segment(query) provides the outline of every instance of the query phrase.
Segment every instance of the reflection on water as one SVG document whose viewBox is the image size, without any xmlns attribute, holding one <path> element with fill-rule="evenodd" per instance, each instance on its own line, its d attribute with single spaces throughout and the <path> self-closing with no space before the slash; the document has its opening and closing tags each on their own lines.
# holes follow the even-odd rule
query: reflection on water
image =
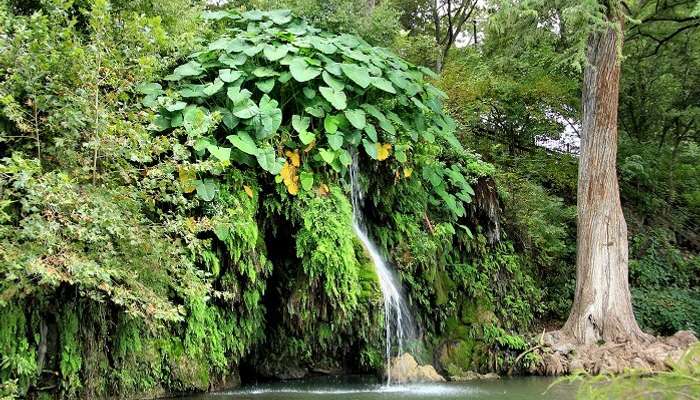
<svg viewBox="0 0 700 400">
<path fill-rule="evenodd" d="M 512 378 L 496 380 L 484 380 L 459 383 L 414 384 L 386 386 L 368 378 L 345 378 L 321 378 L 292 382 L 281 382 L 264 384 L 248 385 L 236 390 L 186 397 L 190 400 L 275 400 L 289 399 L 294 400 L 329 400 L 333 399 L 348 400 L 395 400 L 407 398 L 435 400 L 528 400 L 532 399 L 551 400 L 573 400 L 575 396 L 575 388 L 567 384 L 560 384 L 546 390 L 554 380 L 550 378 L 534 377 Z"/>
</svg>

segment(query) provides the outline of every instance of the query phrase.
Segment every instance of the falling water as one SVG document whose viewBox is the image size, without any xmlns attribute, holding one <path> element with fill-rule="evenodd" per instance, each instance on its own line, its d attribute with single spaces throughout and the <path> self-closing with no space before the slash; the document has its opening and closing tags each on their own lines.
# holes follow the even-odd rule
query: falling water
<svg viewBox="0 0 700 400">
<path fill-rule="evenodd" d="M 350 170 L 351 196 L 353 215 L 353 230 L 364 246 L 371 260 L 375 267 L 384 301 L 384 312 L 386 336 L 387 385 L 391 385 L 391 376 L 390 372 L 392 353 L 392 346 L 396 344 L 398 357 L 403 354 L 404 339 L 409 339 L 413 331 L 413 321 L 402 292 L 401 287 L 394 273 L 386 262 L 377 248 L 368 235 L 362 212 L 363 194 L 358 183 L 358 165 L 356 157 L 353 157 L 353 162 Z"/>
</svg>

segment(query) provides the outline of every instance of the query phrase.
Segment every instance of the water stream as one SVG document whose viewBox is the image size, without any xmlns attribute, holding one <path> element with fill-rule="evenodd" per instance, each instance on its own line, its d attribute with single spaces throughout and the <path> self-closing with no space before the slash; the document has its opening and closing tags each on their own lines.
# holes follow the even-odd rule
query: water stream
<svg viewBox="0 0 700 400">
<path fill-rule="evenodd" d="M 393 355 L 399 356 L 403 354 L 405 341 L 411 338 L 415 331 L 413 319 L 402 292 L 401 286 L 395 274 L 375 245 L 368 235 L 362 211 L 363 201 L 363 194 L 358 181 L 358 163 L 355 155 L 350 170 L 351 196 L 353 215 L 353 230 L 364 246 L 371 260 L 375 267 L 384 301 L 384 314 L 386 334 L 385 342 L 386 344 L 385 353 L 387 369 L 387 385 L 391 385 L 391 379 L 390 368 Z M 392 356 L 393 345 L 398 349 Z"/>
</svg>

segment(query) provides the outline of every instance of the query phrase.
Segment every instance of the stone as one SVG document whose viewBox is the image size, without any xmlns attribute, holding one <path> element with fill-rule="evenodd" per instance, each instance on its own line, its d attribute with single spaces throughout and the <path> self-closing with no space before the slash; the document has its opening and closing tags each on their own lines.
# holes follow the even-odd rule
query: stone
<svg viewBox="0 0 700 400">
<path fill-rule="evenodd" d="M 414 358 L 409 353 L 405 353 L 400 356 L 393 358 L 390 362 L 389 377 L 392 382 L 408 383 L 431 382 L 444 382 L 445 378 L 438 374 L 434 367 L 430 365 L 419 365 Z"/>
</svg>

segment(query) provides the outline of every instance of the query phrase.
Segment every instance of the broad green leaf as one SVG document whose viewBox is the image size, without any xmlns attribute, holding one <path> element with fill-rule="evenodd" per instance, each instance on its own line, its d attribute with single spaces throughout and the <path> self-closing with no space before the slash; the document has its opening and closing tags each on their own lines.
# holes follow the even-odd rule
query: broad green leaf
<svg viewBox="0 0 700 400">
<path fill-rule="evenodd" d="M 235 135 L 230 135 L 226 138 L 237 148 L 243 152 L 247 154 L 256 156 L 259 151 L 257 146 L 252 138 L 245 132 L 241 132 Z"/>
<path fill-rule="evenodd" d="M 315 48 L 325 54 L 332 54 L 336 52 L 337 48 L 329 41 L 323 38 L 316 36 L 310 36 L 309 40 L 313 46 Z"/>
<path fill-rule="evenodd" d="M 166 109 L 170 112 L 174 112 L 176 111 L 183 110 L 187 105 L 187 103 L 182 101 L 178 101 L 176 102 L 171 104 L 167 106 L 166 105 Z"/>
<path fill-rule="evenodd" d="M 330 147 L 334 150 L 337 150 L 341 148 L 343 143 L 343 134 L 341 133 L 337 133 L 335 134 L 327 135 L 327 139 Z"/>
<path fill-rule="evenodd" d="M 231 148 L 222 147 L 214 146 L 216 145 L 211 145 L 207 147 L 207 149 L 212 155 L 220 161 L 229 161 L 230 159 Z"/>
<path fill-rule="evenodd" d="M 247 11 L 242 13 L 241 16 L 245 19 L 252 21 L 259 21 L 263 19 L 264 14 L 262 11 L 256 10 L 250 10 L 252 11 Z"/>
<path fill-rule="evenodd" d="M 341 164 L 346 167 L 350 166 L 352 163 L 352 157 L 348 151 L 344 149 L 342 149 L 338 151 L 338 158 Z"/>
<path fill-rule="evenodd" d="M 283 25 L 289 23 L 292 19 L 291 11 L 284 9 L 280 9 L 278 10 L 273 10 L 266 13 L 266 16 L 273 22 L 278 25 Z"/>
<path fill-rule="evenodd" d="M 210 120 L 208 114 L 202 108 L 195 106 L 188 106 L 184 111 L 184 117 L 183 124 L 186 131 L 191 134 L 200 135 L 207 132 L 210 126 Z"/>
<path fill-rule="evenodd" d="M 279 73 L 268 67 L 257 67 L 256 69 L 252 71 L 252 75 L 259 78 L 263 78 L 277 76 L 279 75 Z"/>
<path fill-rule="evenodd" d="M 204 71 L 201 66 L 201 64 L 195 61 L 191 61 L 178 67 L 174 69 L 174 74 L 184 77 L 191 76 L 196 76 L 202 74 Z"/>
<path fill-rule="evenodd" d="M 327 85 L 332 88 L 336 90 L 342 90 L 345 88 L 345 84 L 341 81 L 339 79 L 335 78 L 326 71 L 322 71 L 322 78 Z"/>
<path fill-rule="evenodd" d="M 208 96 L 212 96 L 218 92 L 223 88 L 224 84 L 223 80 L 216 78 L 214 82 L 207 85 L 203 90 L 204 94 Z"/>
<path fill-rule="evenodd" d="M 300 57 L 295 57 L 291 62 L 289 66 L 291 74 L 294 79 L 299 82 L 305 82 L 315 78 L 321 74 L 321 69 L 317 67 L 310 66 L 304 58 Z"/>
<path fill-rule="evenodd" d="M 139 93 L 146 95 L 156 94 L 156 95 L 164 93 L 163 92 L 162 87 L 160 84 L 156 83 L 145 83 L 138 85 L 135 90 Z"/>
<path fill-rule="evenodd" d="M 339 115 L 327 115 L 324 119 L 324 129 L 327 134 L 335 134 L 342 123 L 342 117 Z"/>
<path fill-rule="evenodd" d="M 273 78 L 265 80 L 255 82 L 256 87 L 263 93 L 267 93 L 271 92 L 274 87 L 276 80 Z"/>
<path fill-rule="evenodd" d="M 278 108 L 278 102 L 272 99 L 266 94 L 262 96 L 259 105 L 259 113 L 262 127 L 258 129 L 257 136 L 258 139 L 264 139 L 274 134 L 280 126 L 282 121 L 282 110 Z"/>
<path fill-rule="evenodd" d="M 357 129 L 364 129 L 366 123 L 366 119 L 365 112 L 359 108 L 354 110 L 346 110 L 345 115 L 351 125 Z"/>
<path fill-rule="evenodd" d="M 262 51 L 264 47 L 263 43 L 251 46 L 249 45 L 243 49 L 243 53 L 249 57 L 252 57 L 256 55 Z"/>
<path fill-rule="evenodd" d="M 380 77 L 372 77 L 371 80 L 371 85 L 379 89 L 392 94 L 396 94 L 396 91 L 392 85 L 389 81 Z"/>
<path fill-rule="evenodd" d="M 266 45 L 264 48 L 263 53 L 266 59 L 273 62 L 281 59 L 287 55 L 289 51 L 289 46 L 285 44 L 280 46 Z"/>
<path fill-rule="evenodd" d="M 324 117 L 325 113 L 324 109 L 320 106 L 307 106 L 306 108 L 305 106 L 305 111 L 309 114 L 315 117 L 320 118 Z"/>
<path fill-rule="evenodd" d="M 217 187 L 215 181 L 208 179 L 203 180 L 199 180 L 195 181 L 196 183 L 196 192 L 198 197 L 203 200 L 208 202 L 212 200 L 215 196 Z"/>
<path fill-rule="evenodd" d="M 310 99 L 314 99 L 316 95 L 316 91 L 312 88 L 308 87 L 304 87 L 303 89 L 303 93 L 306 98 Z"/>
<path fill-rule="evenodd" d="M 251 98 L 252 93 L 246 89 L 241 90 L 238 86 L 229 86 L 227 90 L 227 97 L 235 104 L 241 103 Z"/>
<path fill-rule="evenodd" d="M 341 64 L 340 66 L 342 71 L 349 79 L 362 88 L 366 88 L 370 83 L 370 77 L 367 69 L 354 64 Z"/>
<path fill-rule="evenodd" d="M 256 156 L 259 165 L 265 170 L 269 172 L 274 175 L 278 175 L 283 167 L 285 161 L 284 158 L 277 158 L 274 149 L 270 146 L 264 148 L 259 150 Z"/>
<path fill-rule="evenodd" d="M 233 70 L 229 69 L 223 69 L 219 70 L 219 78 L 224 82 L 229 83 L 234 82 L 240 78 L 242 77 L 243 73 L 240 71 Z"/>
<path fill-rule="evenodd" d="M 344 110 L 347 106 L 347 100 L 346 96 L 344 92 L 333 89 L 329 87 L 321 86 L 319 90 L 324 98 L 331 103 L 332 106 L 338 110 Z"/>
<path fill-rule="evenodd" d="M 335 158 L 335 152 L 333 151 L 322 148 L 318 149 L 320 157 L 328 164 L 332 164 L 332 163 Z"/>
<path fill-rule="evenodd" d="M 282 72 L 278 78 L 277 78 L 279 82 L 283 83 L 283 84 L 288 82 L 292 77 L 291 73 L 287 71 L 283 71 L 285 72 Z"/>
<path fill-rule="evenodd" d="M 207 85 L 199 85 L 190 84 L 186 85 L 183 85 L 178 91 L 183 98 L 206 97 L 204 90 Z"/>
<path fill-rule="evenodd" d="M 292 126 L 296 132 L 300 133 L 305 132 L 307 131 L 310 124 L 310 118 L 308 117 L 304 117 L 297 115 L 293 115 L 292 118 Z"/>
<path fill-rule="evenodd" d="M 377 144 L 373 142 L 368 141 L 367 139 L 363 139 L 362 143 L 366 153 L 373 159 L 378 159 L 378 157 Z"/>
<path fill-rule="evenodd" d="M 222 107 L 218 107 L 214 110 L 219 112 L 222 116 L 222 120 L 225 126 L 229 129 L 233 129 L 238 125 L 239 119 L 234 116 L 233 115 L 230 110 L 227 109 Z"/>
<path fill-rule="evenodd" d="M 231 55 L 227 54 L 222 54 L 218 59 L 221 63 L 230 67 L 237 67 L 246 63 L 247 57 L 245 54 L 240 53 Z"/>
<path fill-rule="evenodd" d="M 302 144 L 307 145 L 311 143 L 315 138 L 315 134 L 311 132 L 300 132 L 299 134 L 299 138 L 302 143 Z"/>
<path fill-rule="evenodd" d="M 244 119 L 249 119 L 259 114 L 259 107 L 250 99 L 245 100 L 239 103 L 235 104 L 231 111 L 233 115 L 239 118 Z"/>
<path fill-rule="evenodd" d="M 325 70 L 332 74 L 336 76 L 340 76 L 342 75 L 341 64 L 336 62 L 330 62 L 332 63 L 328 63 L 325 67 Z"/>
<path fill-rule="evenodd" d="M 153 130 L 160 132 L 171 127 L 170 122 L 170 120 L 166 117 L 162 115 L 158 115 L 152 122 Z"/>
<path fill-rule="evenodd" d="M 302 171 L 300 174 L 300 182 L 303 189 L 307 191 L 312 189 L 313 185 L 314 176 L 313 173 Z"/>
<path fill-rule="evenodd" d="M 377 133 L 375 127 L 371 124 L 366 124 L 365 129 L 364 129 L 367 135 L 373 142 L 377 142 L 378 138 Z"/>
<path fill-rule="evenodd" d="M 171 128 L 176 128 L 182 126 L 184 122 L 184 117 L 183 112 L 176 112 L 171 119 L 170 124 Z"/>
<path fill-rule="evenodd" d="M 209 50 L 225 50 L 228 46 L 231 43 L 232 39 L 228 37 L 222 37 L 209 44 L 208 49 Z"/>
</svg>

